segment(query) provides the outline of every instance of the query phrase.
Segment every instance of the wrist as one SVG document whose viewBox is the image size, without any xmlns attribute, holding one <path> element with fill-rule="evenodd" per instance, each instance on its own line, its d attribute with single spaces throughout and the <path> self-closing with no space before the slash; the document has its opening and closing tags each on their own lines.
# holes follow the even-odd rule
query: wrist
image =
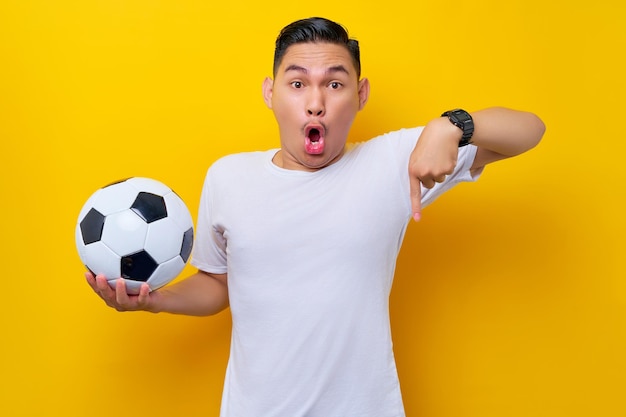
<svg viewBox="0 0 626 417">
<path fill-rule="evenodd" d="M 155 290 L 150 291 L 148 299 L 144 306 L 143 311 L 151 313 L 160 313 L 168 311 L 164 305 L 165 300 L 164 297 L 164 293 L 168 290 L 164 288 L 160 288 Z"/>
<path fill-rule="evenodd" d="M 474 131 L 474 124 L 472 116 L 466 111 L 462 109 L 458 109 L 451 110 L 444 112 L 441 116 L 448 119 L 451 125 L 457 127 L 461 131 L 462 135 L 458 144 L 459 148 L 470 144 Z"/>
<path fill-rule="evenodd" d="M 461 141 L 462 137 L 462 131 L 457 127 L 451 123 L 447 117 L 439 117 L 428 122 L 426 128 L 435 132 L 439 138 L 445 138 L 443 140 L 452 142 L 456 145 Z"/>
</svg>

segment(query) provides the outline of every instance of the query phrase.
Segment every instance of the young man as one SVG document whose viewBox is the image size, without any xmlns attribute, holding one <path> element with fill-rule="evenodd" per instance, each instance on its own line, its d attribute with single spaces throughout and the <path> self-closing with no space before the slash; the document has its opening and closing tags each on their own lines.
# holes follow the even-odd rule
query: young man
<svg viewBox="0 0 626 417">
<path fill-rule="evenodd" d="M 401 417 L 404 413 L 390 336 L 388 301 L 397 256 L 409 219 L 419 219 L 422 207 L 459 182 L 475 180 L 486 164 L 524 152 L 538 144 L 545 126 L 534 114 L 498 108 L 471 113 L 456 109 L 429 122 L 424 128 L 406 129 L 351 146 L 345 145 L 353 120 L 369 99 L 369 81 L 360 77 L 359 47 L 340 25 L 326 19 L 314 18 L 295 22 L 282 29 L 276 43 L 273 77 L 263 82 L 264 101 L 274 113 L 279 127 L 281 149 L 232 155 L 220 159 L 209 169 L 203 189 L 196 230 L 197 234 L 192 263 L 199 271 L 185 280 L 151 293 L 145 284 L 138 296 L 127 296 L 122 279 L 111 289 L 103 276 L 86 275 L 90 286 L 108 305 L 121 311 L 138 310 L 195 315 L 212 315 L 230 306 L 233 323 L 231 353 L 224 386 L 222 417 Z"/>
</svg>

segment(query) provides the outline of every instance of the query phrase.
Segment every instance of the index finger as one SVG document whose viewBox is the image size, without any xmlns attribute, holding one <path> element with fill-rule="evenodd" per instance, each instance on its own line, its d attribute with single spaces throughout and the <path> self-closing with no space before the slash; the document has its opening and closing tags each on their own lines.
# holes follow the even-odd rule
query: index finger
<svg viewBox="0 0 626 417">
<path fill-rule="evenodd" d="M 418 222 L 421 218 L 421 183 L 420 179 L 411 175 L 410 178 L 410 196 L 412 209 L 413 219 Z"/>
</svg>

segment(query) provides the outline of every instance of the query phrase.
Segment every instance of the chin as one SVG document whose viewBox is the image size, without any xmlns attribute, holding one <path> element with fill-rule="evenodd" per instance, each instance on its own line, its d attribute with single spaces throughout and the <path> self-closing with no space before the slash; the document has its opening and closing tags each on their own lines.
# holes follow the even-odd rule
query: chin
<svg viewBox="0 0 626 417">
<path fill-rule="evenodd" d="M 306 154 L 302 161 L 301 160 L 302 165 L 309 169 L 316 170 L 324 168 L 336 162 L 340 159 L 341 154 L 334 156 L 329 156 L 326 152 L 318 154 Z"/>
</svg>

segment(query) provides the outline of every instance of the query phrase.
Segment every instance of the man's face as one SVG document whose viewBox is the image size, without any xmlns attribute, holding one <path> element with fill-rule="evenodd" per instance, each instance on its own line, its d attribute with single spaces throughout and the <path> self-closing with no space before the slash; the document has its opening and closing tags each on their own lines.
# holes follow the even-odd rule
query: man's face
<svg viewBox="0 0 626 417">
<path fill-rule="evenodd" d="M 263 87 L 265 102 L 273 111 L 279 126 L 281 150 L 274 158 L 274 163 L 286 169 L 313 171 L 332 164 L 342 157 L 350 128 L 357 113 L 366 103 L 369 92 L 369 84 L 367 79 L 358 80 L 355 68 L 349 52 L 344 46 L 328 43 L 302 43 L 289 46 L 273 80 L 266 78 Z"/>
</svg>

